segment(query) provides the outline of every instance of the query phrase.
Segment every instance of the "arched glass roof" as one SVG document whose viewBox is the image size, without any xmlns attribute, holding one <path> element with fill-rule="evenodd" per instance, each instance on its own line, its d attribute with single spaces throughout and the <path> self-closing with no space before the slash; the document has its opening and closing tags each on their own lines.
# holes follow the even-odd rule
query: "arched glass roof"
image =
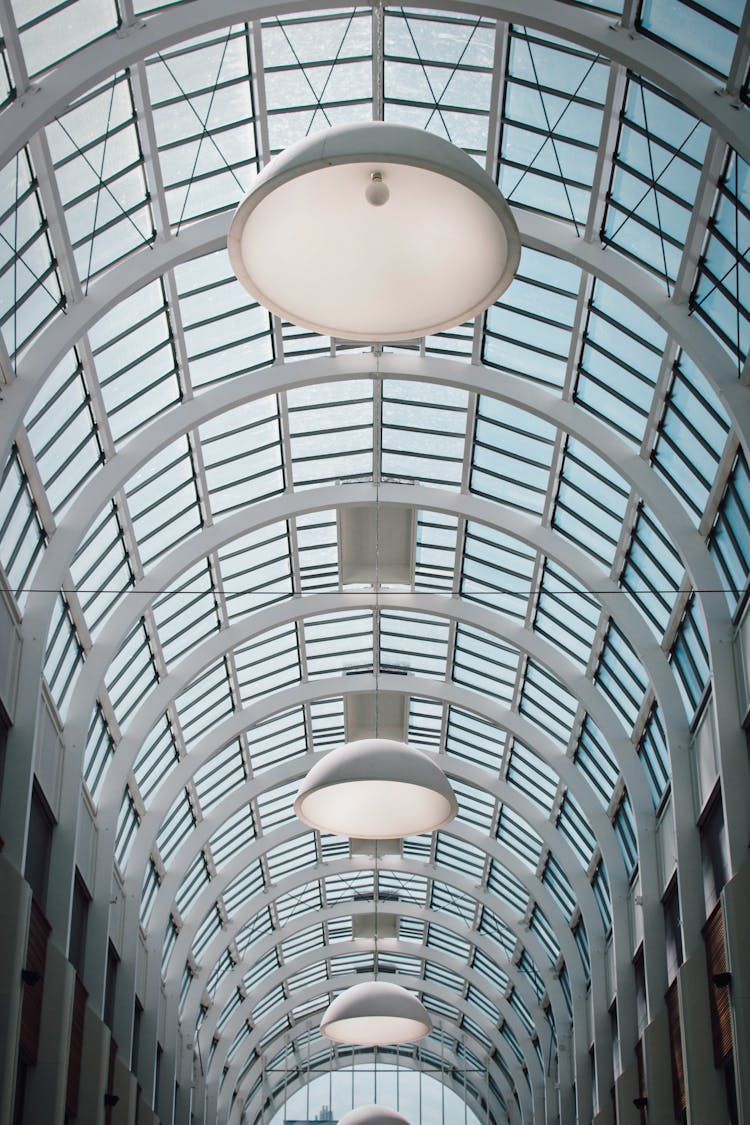
<svg viewBox="0 0 750 1125">
<path fill-rule="evenodd" d="M 199 0 L 40 3 L 0 0 L 2 473 L 0 481 L 0 566 L 20 662 L 11 742 L 35 752 L 8 756 L 0 811 L 9 854 L 21 856 L 34 774 L 68 832 L 56 836 L 51 869 L 62 877 L 49 920 L 67 936 L 75 867 L 94 898 L 85 971 L 90 995 L 102 1002 L 108 935 L 122 958 L 115 1036 L 129 1058 L 134 993 L 147 1014 L 142 1037 L 165 1025 L 176 1077 L 191 1075 L 219 1122 L 270 1120 L 284 1091 L 316 1069 L 365 1061 L 368 1053 L 328 1047 L 316 1025 L 331 996 L 374 970 L 372 910 L 389 920 L 377 967 L 418 991 L 437 1024 L 432 1038 L 398 1055 L 401 1065 L 439 1069 L 483 1121 L 540 1121 L 554 1101 L 565 1123 L 607 1101 L 617 1061 L 638 1038 L 632 958 L 642 945 L 647 1005 L 662 1004 L 667 971 L 658 904 L 666 882 L 653 841 L 659 824 L 671 823 L 680 885 L 696 880 L 694 835 L 676 813 L 692 786 L 685 749 L 710 695 L 722 746 L 739 737 L 729 639 L 750 563 L 747 384 L 750 314 L 747 78 L 750 26 L 739 0 L 497 4 L 398 8 Z M 269 157 L 317 129 L 378 117 L 436 132 L 466 150 L 495 177 L 518 219 L 523 248 L 517 279 L 484 317 L 433 337 L 381 348 L 317 337 L 255 306 L 231 274 L 224 241 L 234 207 Z M 380 856 L 309 830 L 293 817 L 293 795 L 313 756 L 371 729 L 378 714 L 391 732 L 439 757 L 460 802 L 455 823 Z M 357 549 L 362 528 L 399 546 L 397 565 L 384 573 Z M 744 807 L 748 771 L 724 750 L 725 801 Z M 63 748 L 53 784 L 45 760 L 53 743 Z M 175 1061 L 177 1029 L 190 1050 Z"/>
</svg>

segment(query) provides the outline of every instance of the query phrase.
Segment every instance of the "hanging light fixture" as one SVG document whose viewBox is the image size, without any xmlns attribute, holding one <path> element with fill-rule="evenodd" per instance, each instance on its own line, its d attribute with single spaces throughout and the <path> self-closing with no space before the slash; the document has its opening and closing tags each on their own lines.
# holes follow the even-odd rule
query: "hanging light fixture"
<svg viewBox="0 0 750 1125">
<path fill-rule="evenodd" d="M 367 738 L 346 744 L 328 753 L 312 766 L 301 786 L 294 804 L 294 812 L 304 823 L 317 830 L 356 839 L 397 839 L 438 829 L 454 818 L 458 810 L 457 802 L 449 782 L 436 762 L 427 754 L 405 743 L 379 738 Z"/>
<path fill-rule="evenodd" d="M 409 1125 L 408 1120 L 402 1115 L 394 1110 L 376 1105 L 367 1105 L 351 1110 L 340 1119 L 338 1125 Z"/>
<path fill-rule="evenodd" d="M 421 337 L 464 322 L 491 305 L 509 285 L 519 264 L 520 240 L 513 214 L 490 176 L 462 150 L 432 133 L 379 121 L 334 127 L 299 141 L 271 160 L 254 182 L 231 222 L 227 243 L 232 267 L 240 283 L 265 307 L 285 319 L 327 335 L 370 342 Z"/>
<path fill-rule="evenodd" d="M 376 980 L 353 986 L 334 999 L 325 1012 L 320 1025 L 320 1032 L 335 1042 L 352 1045 L 381 1046 L 412 1042 L 422 1039 L 432 1031 L 432 1024 L 428 1013 L 417 997 L 399 985 Z"/>
</svg>

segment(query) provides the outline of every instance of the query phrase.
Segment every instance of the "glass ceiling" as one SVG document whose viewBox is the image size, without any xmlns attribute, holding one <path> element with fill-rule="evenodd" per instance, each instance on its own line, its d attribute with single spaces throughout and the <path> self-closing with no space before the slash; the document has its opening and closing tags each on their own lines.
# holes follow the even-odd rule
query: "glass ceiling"
<svg viewBox="0 0 750 1125">
<path fill-rule="evenodd" d="M 356 1058 L 319 1037 L 316 1022 L 332 995 L 375 969 L 367 926 L 374 904 L 394 925 L 378 952 L 378 968 L 418 991 L 436 1021 L 434 1036 L 399 1061 L 449 1071 L 482 1120 L 507 1121 L 513 1103 L 536 1121 L 549 1067 L 575 1091 L 582 1121 L 613 1083 L 606 971 L 617 974 L 619 1040 L 635 1041 L 636 1007 L 624 970 L 634 951 L 627 901 L 658 894 L 652 836 L 689 774 L 676 752 L 704 708 L 720 640 L 741 603 L 750 561 L 747 389 L 750 330 L 750 131 L 747 127 L 748 20 L 739 2 L 535 3 L 529 15 L 380 6 L 318 10 L 234 3 L 0 0 L 2 167 L 0 261 L 3 469 L 0 485 L 0 566 L 25 653 L 15 726 L 34 729 L 37 685 L 65 749 L 59 818 L 78 827 L 77 862 L 95 899 L 108 902 L 113 878 L 127 906 L 108 923 L 136 988 L 136 961 L 147 965 L 138 996 L 194 1044 L 219 1121 L 268 1120 L 288 1082 Z M 224 244 L 234 206 L 270 156 L 313 131 L 375 115 L 446 136 L 491 171 L 515 211 L 524 245 L 517 279 L 483 318 L 411 344 L 368 349 L 317 336 L 256 307 L 232 276 Z M 298 823 L 291 804 L 311 756 L 351 738 L 373 696 L 398 702 L 408 740 L 440 758 L 460 801 L 457 821 L 433 836 L 410 839 L 380 863 Z M 403 545 L 408 582 L 352 573 L 345 528 L 353 510 L 412 512 L 412 541 Z M 663 993 L 664 955 L 644 933 L 649 1003 Z M 94 871 L 82 852 L 86 816 L 100 833 Z M 93 981 L 106 954 L 107 919 L 86 964 Z M 590 1040 L 598 1051 L 592 1091 Z"/>
</svg>

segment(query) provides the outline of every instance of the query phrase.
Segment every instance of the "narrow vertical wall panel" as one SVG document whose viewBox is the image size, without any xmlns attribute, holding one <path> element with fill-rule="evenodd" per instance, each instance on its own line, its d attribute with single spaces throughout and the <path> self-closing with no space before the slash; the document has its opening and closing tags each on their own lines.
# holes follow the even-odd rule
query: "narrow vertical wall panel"
<svg viewBox="0 0 750 1125">
<path fill-rule="evenodd" d="M 21 972 L 25 964 L 27 937 L 32 896 L 30 888 L 0 851 L 0 900 L 3 910 L 3 923 L 0 927 L 0 1020 L 0 1121 L 6 1122 L 11 1120 L 16 1071 L 22 1000 Z"/>
</svg>

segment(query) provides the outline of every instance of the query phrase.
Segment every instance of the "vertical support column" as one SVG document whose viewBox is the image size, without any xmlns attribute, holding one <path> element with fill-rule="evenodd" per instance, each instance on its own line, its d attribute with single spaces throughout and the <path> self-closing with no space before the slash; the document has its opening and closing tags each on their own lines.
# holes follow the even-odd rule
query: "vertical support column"
<svg viewBox="0 0 750 1125">
<path fill-rule="evenodd" d="M 21 972 L 24 967 L 31 902 L 31 890 L 4 854 L 0 853 L 0 901 L 3 905 L 3 923 L 0 927 L 0 1010 L 3 1014 L 0 1024 L 0 1121 L 11 1121 L 18 1055 L 18 1046 L 22 1001 Z"/>
<path fill-rule="evenodd" d="M 688 1119 L 694 1125 L 705 1122 L 727 1120 L 725 1091 L 720 1077 L 713 1064 L 713 1049 L 708 995 L 705 951 L 701 947 L 686 960 L 678 972 L 678 986 Z"/>
<path fill-rule="evenodd" d="M 728 968 L 731 974 L 730 993 L 730 1003 L 732 1018 L 733 1052 L 739 1119 L 742 1124 L 750 1123 L 750 1068 L 747 1064 L 750 1054 L 750 957 L 747 952 L 750 948 L 750 861 L 746 860 L 741 868 L 725 887 L 722 895 Z"/>
<path fill-rule="evenodd" d="M 125 1064 L 119 1055 L 115 1058 L 113 1084 L 113 1094 L 118 1100 L 111 1113 L 111 1125 L 135 1125 L 137 1112 L 138 1092 L 137 1080 Z"/>
<path fill-rule="evenodd" d="M 107 1087 L 111 1035 L 109 1030 L 92 1007 L 87 1004 L 84 1021 L 82 1057 L 83 1057 L 83 1071 L 79 1094 L 78 1125 L 104 1125 L 104 1097 Z"/>
<path fill-rule="evenodd" d="M 622 1072 L 615 1081 L 615 1095 L 617 1119 L 617 1125 L 640 1125 L 640 1113 L 634 1104 L 634 1100 L 639 1096 L 638 1076 L 636 1066 L 631 1066 Z"/>
<path fill-rule="evenodd" d="M 668 1122 L 674 1116 L 668 1020 L 666 1009 L 663 1005 L 643 1031 L 643 1048 L 649 1119 L 654 1122 Z"/>
<path fill-rule="evenodd" d="M 29 1125 L 44 1122 L 48 1125 L 62 1125 L 65 1118 L 69 1048 L 75 984 L 75 971 L 53 940 L 47 947 L 42 1010 L 37 1059 L 33 1074 L 33 1080 L 28 1082 L 24 1120 Z"/>
</svg>

